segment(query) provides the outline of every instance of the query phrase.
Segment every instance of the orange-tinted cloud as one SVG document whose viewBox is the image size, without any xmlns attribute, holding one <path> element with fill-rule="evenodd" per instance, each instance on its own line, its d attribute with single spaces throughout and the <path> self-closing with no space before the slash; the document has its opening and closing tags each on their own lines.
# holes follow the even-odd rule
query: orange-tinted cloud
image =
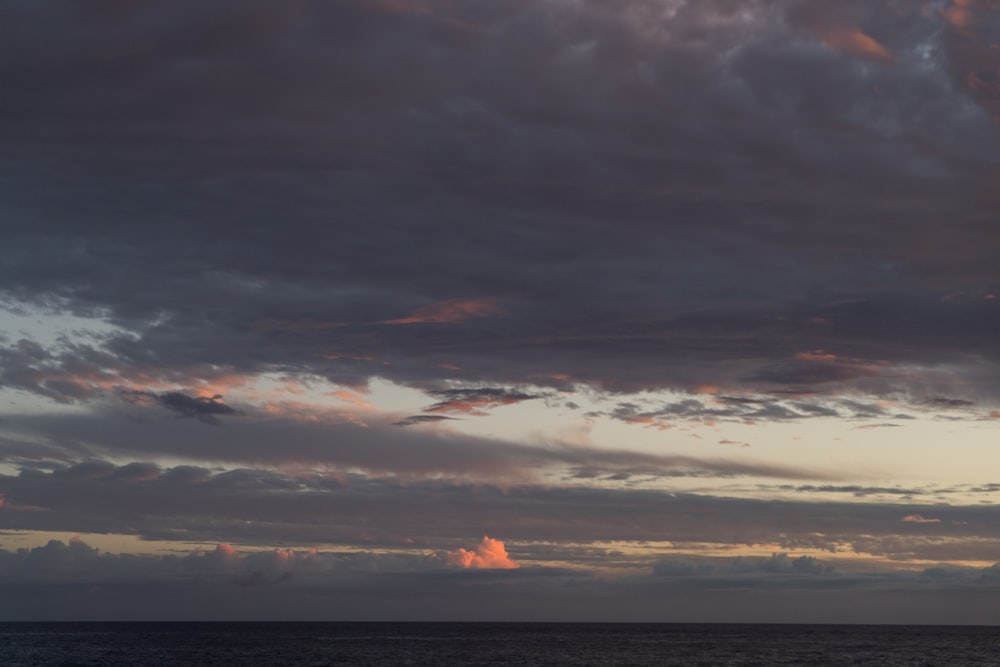
<svg viewBox="0 0 1000 667">
<path fill-rule="evenodd" d="M 972 8 L 974 4 L 974 0 L 953 0 L 952 5 L 942 11 L 943 15 L 948 22 L 955 27 L 961 29 L 966 29 L 972 24 Z"/>
<path fill-rule="evenodd" d="M 828 46 L 840 52 L 876 60 L 888 61 L 892 59 L 892 54 L 885 46 L 858 28 L 836 29 L 828 31 L 822 35 L 824 43 Z"/>
<path fill-rule="evenodd" d="M 510 405 L 519 401 L 517 400 L 508 398 L 497 400 L 489 398 L 472 398 L 468 399 L 456 399 L 442 402 L 428 408 L 425 412 L 451 412 L 466 413 L 479 416 L 487 414 L 487 409 L 498 407 L 504 405 Z"/>
<path fill-rule="evenodd" d="M 425 3 L 412 0 L 369 0 L 369 5 L 379 11 L 387 13 L 402 14 L 431 14 L 430 10 Z"/>
<path fill-rule="evenodd" d="M 816 351 L 798 352 L 794 355 L 795 359 L 809 361 L 823 361 L 834 362 L 839 358 L 833 354 L 827 353 L 822 350 L 814 350 Z"/>
<path fill-rule="evenodd" d="M 346 322 L 305 319 L 290 320 L 268 319 L 255 322 L 251 329 L 256 332 L 313 330 L 332 329 L 357 326 L 380 325 L 404 325 L 434 323 L 459 323 L 470 319 L 495 316 L 503 312 L 494 299 L 458 299 L 434 303 L 418 308 L 405 317 L 371 322 Z M 327 358 L 336 358 L 367 359 L 364 357 L 353 357 L 349 355 L 322 355 Z"/>
<path fill-rule="evenodd" d="M 998 0 L 953 0 L 952 4 L 941 13 L 954 29 L 949 58 L 953 76 L 992 119 L 995 124 L 1000 125 L 1000 71 L 997 54 L 998 44 L 991 21 L 1000 7 Z"/>
<path fill-rule="evenodd" d="M 654 428 L 658 430 L 667 430 L 673 428 L 673 424 L 655 417 L 647 415 L 632 415 L 622 418 L 626 423 L 643 425 L 648 428 Z"/>
<path fill-rule="evenodd" d="M 346 389 L 341 389 L 336 391 L 327 393 L 326 395 L 348 403 L 359 409 L 367 411 L 374 411 L 378 409 L 374 404 L 366 400 L 356 393 Z"/>
<path fill-rule="evenodd" d="M 224 395 L 236 389 L 242 388 L 253 382 L 255 378 L 249 375 L 233 373 L 228 373 L 205 379 L 199 379 L 191 388 L 191 393 L 196 396 L 202 398 L 211 398 L 217 395 Z"/>
<path fill-rule="evenodd" d="M 239 552 L 230 543 L 218 543 L 212 555 L 213 558 L 223 561 L 229 561 L 239 557 Z"/>
<path fill-rule="evenodd" d="M 903 522 L 922 523 L 940 523 L 942 520 L 935 518 L 925 518 L 918 514 L 906 515 L 902 520 Z"/>
<path fill-rule="evenodd" d="M 429 323 L 458 323 L 470 319 L 500 315 L 502 311 L 492 299 L 460 299 L 434 303 L 417 309 L 407 317 L 382 321 L 378 324 L 403 325 Z"/>
<path fill-rule="evenodd" d="M 445 560 L 450 565 L 464 568 L 483 569 L 512 569 L 519 568 L 520 564 L 510 558 L 502 541 L 484 536 L 480 544 L 470 550 L 461 548 L 445 553 Z"/>
<path fill-rule="evenodd" d="M 288 320 L 274 319 L 257 320 L 251 327 L 252 331 L 257 332 L 307 330 L 338 328 L 351 326 L 351 323 L 337 322 L 307 319 Z"/>
<path fill-rule="evenodd" d="M 0 494 L 0 510 L 25 511 L 31 511 L 36 512 L 43 511 L 47 511 L 46 508 L 34 505 L 22 505 L 16 504 L 8 500 L 4 494 Z"/>
</svg>

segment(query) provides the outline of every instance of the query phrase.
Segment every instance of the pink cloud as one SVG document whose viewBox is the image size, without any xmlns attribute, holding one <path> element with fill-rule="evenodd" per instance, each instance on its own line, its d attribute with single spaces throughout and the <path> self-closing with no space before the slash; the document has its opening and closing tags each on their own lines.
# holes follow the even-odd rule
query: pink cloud
<svg viewBox="0 0 1000 667">
<path fill-rule="evenodd" d="M 961 29 L 968 28 L 972 22 L 972 8 L 975 0 L 953 0 L 952 5 L 943 10 L 942 14 L 949 23 L 955 27 Z"/>
<path fill-rule="evenodd" d="M 379 324 L 402 325 L 428 323 L 458 323 L 473 318 L 480 318 L 498 315 L 502 312 L 493 299 L 460 299 L 435 303 L 416 309 L 407 317 L 380 321 Z"/>
<path fill-rule="evenodd" d="M 906 515 L 902 520 L 903 522 L 924 523 L 940 523 L 942 520 L 935 518 L 925 518 L 918 514 Z"/>
<path fill-rule="evenodd" d="M 39 512 L 48 511 L 46 508 L 34 505 L 22 505 L 16 504 L 8 500 L 4 494 L 0 493 L 0 511 L 8 510 L 13 511 L 26 511 Z"/>
<path fill-rule="evenodd" d="M 228 543 L 218 543 L 214 551 L 214 557 L 221 560 L 230 560 L 238 558 L 239 554 L 238 550 Z"/>
<path fill-rule="evenodd" d="M 327 393 L 326 395 L 348 403 L 359 409 L 367 411 L 374 411 L 378 409 L 374 404 L 366 400 L 355 392 L 345 389 L 341 389 L 336 391 Z"/>
<path fill-rule="evenodd" d="M 462 548 L 447 552 L 444 557 L 449 565 L 465 568 L 482 569 L 513 569 L 521 567 L 518 563 L 510 558 L 502 541 L 484 536 L 480 544 L 470 550 Z"/>
<path fill-rule="evenodd" d="M 858 28 L 836 29 L 826 32 L 823 36 L 823 41 L 830 47 L 840 52 L 876 60 L 892 60 L 892 54 L 885 46 Z"/>
<path fill-rule="evenodd" d="M 838 360 L 838 356 L 826 352 L 822 350 L 811 351 L 797 352 L 794 356 L 796 360 L 811 361 L 834 362 Z"/>
<path fill-rule="evenodd" d="M 412 0 L 371 0 L 369 4 L 378 10 L 386 13 L 401 14 L 430 14 L 431 12 L 425 3 Z"/>
<path fill-rule="evenodd" d="M 439 412 L 462 413 L 466 413 L 478 416 L 484 416 L 488 414 L 487 409 L 511 404 L 517 401 L 498 401 L 486 399 L 459 399 L 440 403 L 427 409 L 426 412 L 433 413 Z"/>
<path fill-rule="evenodd" d="M 312 330 L 332 329 L 348 327 L 374 325 L 404 325 L 434 323 L 460 323 L 469 319 L 496 316 L 503 312 L 494 299 L 454 299 L 430 304 L 416 309 L 406 317 L 368 322 L 342 322 L 305 319 L 291 320 L 265 319 L 255 322 L 251 329 L 256 332 Z M 344 358 L 370 361 L 371 357 L 357 357 L 350 355 L 321 355 L 327 358 Z"/>
<path fill-rule="evenodd" d="M 287 320 L 277 319 L 266 319 L 255 322 L 250 329 L 255 332 L 284 331 L 311 330 L 338 328 L 352 326 L 352 323 L 326 321 L 307 319 Z"/>
</svg>

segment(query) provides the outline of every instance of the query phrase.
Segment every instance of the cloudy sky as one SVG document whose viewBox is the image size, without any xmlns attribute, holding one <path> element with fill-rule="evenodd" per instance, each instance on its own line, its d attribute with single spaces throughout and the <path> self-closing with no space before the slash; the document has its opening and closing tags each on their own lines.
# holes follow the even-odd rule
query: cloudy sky
<svg viewBox="0 0 1000 667">
<path fill-rule="evenodd" d="M 193 619 L 818 621 L 1000 623 L 1000 9 L 995 0 L 90 0 L 8 0 L 0 9 L 0 619 Z"/>
</svg>

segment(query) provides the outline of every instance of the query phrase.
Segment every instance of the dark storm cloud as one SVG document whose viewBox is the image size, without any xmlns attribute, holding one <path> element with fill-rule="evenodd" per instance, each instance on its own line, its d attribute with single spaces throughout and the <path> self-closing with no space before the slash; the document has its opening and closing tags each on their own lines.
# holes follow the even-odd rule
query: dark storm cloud
<svg viewBox="0 0 1000 667">
<path fill-rule="evenodd" d="M 182 417 L 194 417 L 209 424 L 218 424 L 217 415 L 230 415 L 236 412 L 233 408 L 222 403 L 222 395 L 217 395 L 210 397 L 192 397 L 179 392 L 167 392 L 160 395 L 156 395 L 155 399 L 161 404 Z"/>
<path fill-rule="evenodd" d="M 189 382 L 221 373 L 312 372 L 355 386 L 376 375 L 434 389 L 445 379 L 477 386 L 592 384 L 614 390 L 712 385 L 762 390 L 947 396 L 996 404 L 999 318 L 995 178 L 1000 167 L 994 63 L 985 47 L 997 10 L 985 1 L 970 8 L 877 2 L 629 2 L 529 3 L 184 1 L 163 8 L 153 3 L 6 3 L 0 11 L 0 128 L 4 250 L 0 281 L 13 301 L 107 319 L 128 331 L 87 348 L 34 349 L 9 341 L 2 362 L 2 382 L 62 401 L 79 401 L 139 378 Z M 922 369 L 950 363 L 969 383 L 893 372 L 898 363 Z M 794 355 L 819 350 L 838 356 L 836 362 Z"/>
<path fill-rule="evenodd" d="M 236 410 L 222 402 L 222 395 L 215 395 L 210 397 L 200 396 L 190 396 L 180 392 L 165 392 L 160 394 L 144 391 L 133 391 L 122 392 L 122 398 L 128 402 L 137 402 L 149 401 L 154 402 L 169 410 L 179 417 L 190 417 L 211 425 L 220 425 L 218 416 L 238 414 Z"/>
</svg>

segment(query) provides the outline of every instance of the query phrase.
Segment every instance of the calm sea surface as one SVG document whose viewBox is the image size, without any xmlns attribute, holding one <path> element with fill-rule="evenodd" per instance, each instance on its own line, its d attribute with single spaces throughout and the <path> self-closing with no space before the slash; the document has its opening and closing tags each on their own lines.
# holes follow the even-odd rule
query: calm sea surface
<svg viewBox="0 0 1000 667">
<path fill-rule="evenodd" d="M 616 624 L 343 623 L 0 623 L 0 664 L 10 667 L 26 665 L 425 665 L 438 667 L 456 665 L 578 666 L 583 665 L 913 665 L 1000 665 L 1000 627 Z"/>
</svg>

